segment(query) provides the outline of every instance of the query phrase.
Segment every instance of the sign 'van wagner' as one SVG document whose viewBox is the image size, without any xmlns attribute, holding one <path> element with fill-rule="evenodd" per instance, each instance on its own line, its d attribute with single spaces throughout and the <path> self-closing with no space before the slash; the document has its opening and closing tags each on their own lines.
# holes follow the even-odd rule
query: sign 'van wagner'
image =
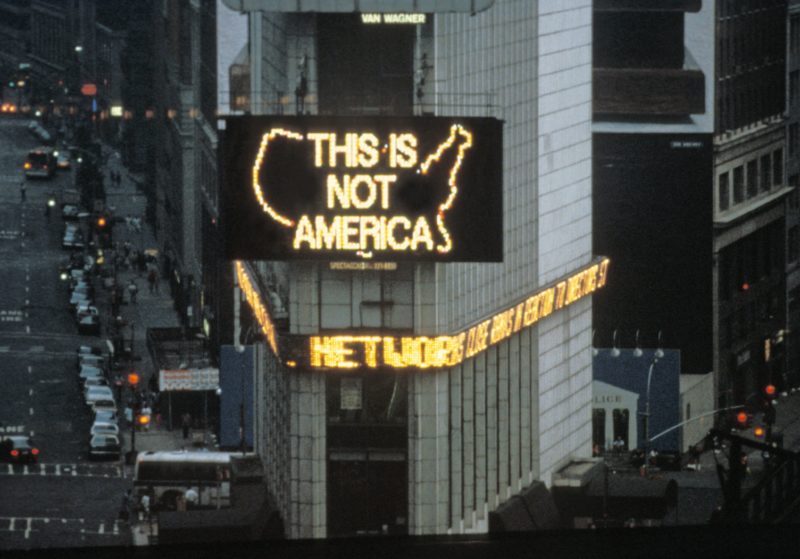
<svg viewBox="0 0 800 559">
<path fill-rule="evenodd" d="M 268 116 L 270 117 L 227 117 L 220 149 L 222 168 L 222 218 L 226 256 L 231 259 L 266 259 L 502 261 L 502 122 L 492 118 Z"/>
</svg>

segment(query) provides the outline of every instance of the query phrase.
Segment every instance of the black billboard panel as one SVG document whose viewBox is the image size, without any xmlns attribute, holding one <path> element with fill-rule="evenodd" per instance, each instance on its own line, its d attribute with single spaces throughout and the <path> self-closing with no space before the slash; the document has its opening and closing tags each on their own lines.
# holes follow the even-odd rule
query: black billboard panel
<svg viewBox="0 0 800 559">
<path fill-rule="evenodd" d="M 397 261 L 406 260 L 502 262 L 502 122 L 493 118 L 399 117 L 244 116 L 227 118 L 220 145 L 222 216 L 225 252 L 227 259 L 270 260 L 312 259 Z"/>
</svg>

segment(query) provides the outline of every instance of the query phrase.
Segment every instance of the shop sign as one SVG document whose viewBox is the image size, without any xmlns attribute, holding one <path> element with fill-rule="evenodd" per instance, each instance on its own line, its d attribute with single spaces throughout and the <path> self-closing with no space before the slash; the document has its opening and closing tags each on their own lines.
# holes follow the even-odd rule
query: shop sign
<svg viewBox="0 0 800 559">
<path fill-rule="evenodd" d="M 230 117 L 225 120 L 220 157 L 223 173 L 222 223 L 227 257 L 233 259 L 321 259 L 330 261 L 371 260 L 502 261 L 502 122 L 489 118 L 398 117 Z"/>
<path fill-rule="evenodd" d="M 299 340 L 306 346 L 296 349 L 297 358 L 286 364 L 312 369 L 438 369 L 452 367 L 480 353 L 571 304 L 605 286 L 610 259 L 603 258 L 566 278 L 536 292 L 521 301 L 457 334 L 437 336 L 402 336 L 372 335 L 363 333 L 351 334 L 310 336 Z"/>
<path fill-rule="evenodd" d="M 215 390 L 219 385 L 219 370 L 216 368 L 204 368 L 200 369 L 163 369 L 159 370 L 159 391 L 198 391 Z"/>
</svg>

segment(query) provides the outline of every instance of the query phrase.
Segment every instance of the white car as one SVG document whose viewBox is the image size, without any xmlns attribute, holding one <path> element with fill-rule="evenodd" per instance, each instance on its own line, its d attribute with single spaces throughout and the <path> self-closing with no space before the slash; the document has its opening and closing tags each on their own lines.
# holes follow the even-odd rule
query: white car
<svg viewBox="0 0 800 559">
<path fill-rule="evenodd" d="M 92 410 L 96 413 L 102 410 L 107 410 L 116 412 L 117 407 L 113 399 L 100 399 L 92 402 L 91 405 Z"/>
<path fill-rule="evenodd" d="M 90 377 L 84 380 L 84 387 L 95 386 L 109 386 L 108 382 L 105 378 L 101 377 Z"/>
<path fill-rule="evenodd" d="M 95 422 L 92 426 L 90 430 L 90 436 L 92 437 L 96 435 L 112 435 L 119 436 L 120 431 L 118 426 L 116 423 L 108 422 Z"/>
<path fill-rule="evenodd" d="M 84 393 L 86 403 L 91 406 L 94 401 L 107 399 L 113 400 L 113 393 L 111 388 L 107 386 L 86 386 Z"/>
</svg>

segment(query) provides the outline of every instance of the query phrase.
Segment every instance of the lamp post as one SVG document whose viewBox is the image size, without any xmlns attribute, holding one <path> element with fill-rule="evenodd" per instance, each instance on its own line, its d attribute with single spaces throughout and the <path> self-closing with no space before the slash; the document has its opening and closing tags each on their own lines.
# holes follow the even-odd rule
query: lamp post
<svg viewBox="0 0 800 559">
<path fill-rule="evenodd" d="M 654 368 L 659 359 L 663 357 L 663 352 L 659 347 L 655 352 L 651 363 L 648 370 L 646 389 L 645 411 L 643 415 L 644 451 L 644 472 L 647 472 L 649 461 L 649 449 L 650 441 L 649 436 L 650 402 L 650 397 L 651 381 Z"/>
</svg>

